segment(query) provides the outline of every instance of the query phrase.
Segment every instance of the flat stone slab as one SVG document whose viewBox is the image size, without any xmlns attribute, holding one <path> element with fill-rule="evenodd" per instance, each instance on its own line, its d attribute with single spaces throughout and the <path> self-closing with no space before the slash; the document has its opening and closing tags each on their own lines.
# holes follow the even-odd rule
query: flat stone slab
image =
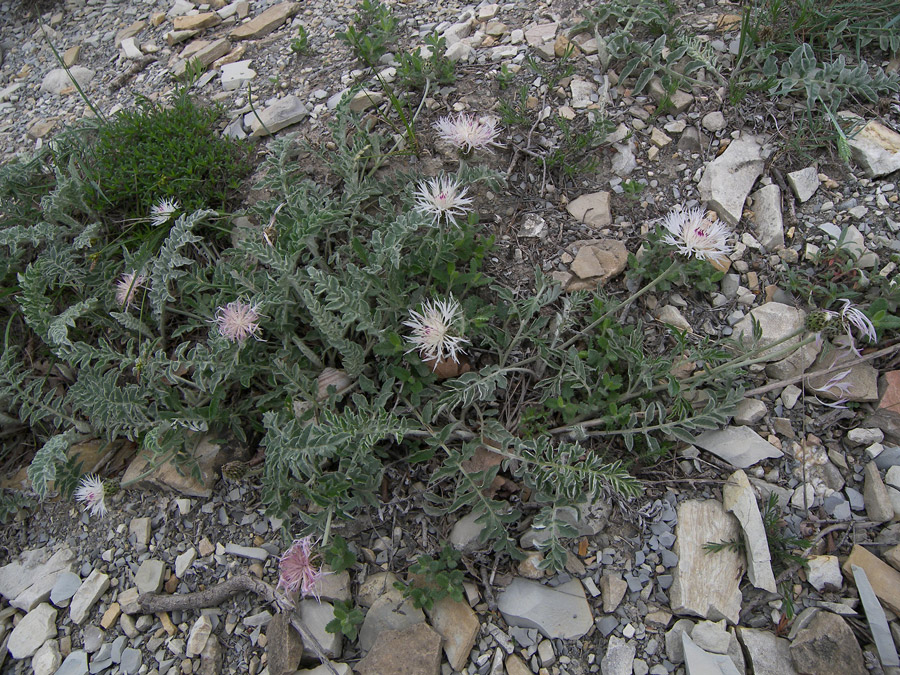
<svg viewBox="0 0 900 675">
<path fill-rule="evenodd" d="M 278 131 L 302 120 L 308 115 L 308 110 L 302 101 L 294 95 L 287 95 L 259 112 L 259 118 L 251 112 L 244 117 L 245 125 L 252 129 L 251 136 L 256 137 L 264 136 Z"/>
<path fill-rule="evenodd" d="M 567 205 L 567 212 L 579 222 L 583 222 L 596 228 L 601 228 L 610 225 L 612 221 L 610 210 L 610 192 L 601 191 L 580 196 Z"/>
<path fill-rule="evenodd" d="M 366 657 L 359 662 L 355 669 L 361 675 L 439 675 L 441 671 L 441 636 L 425 623 L 420 623 L 400 630 L 391 630 L 382 632 Z"/>
<path fill-rule="evenodd" d="M 271 7 L 250 21 L 239 26 L 230 32 L 230 37 L 235 40 L 254 39 L 265 36 L 280 27 L 285 21 L 299 10 L 301 4 L 294 2 L 286 2 Z"/>
<path fill-rule="evenodd" d="M 359 644 L 364 652 L 370 650 L 376 642 L 379 635 L 383 632 L 393 630 L 401 630 L 425 621 L 424 611 L 415 607 L 410 600 L 406 600 L 399 594 L 387 593 L 376 599 L 368 611 L 359 632 Z"/>
<path fill-rule="evenodd" d="M 699 183 L 701 201 L 706 202 L 708 207 L 716 211 L 720 218 L 733 227 L 736 226 L 742 215 L 744 203 L 758 177 L 762 174 L 766 160 L 771 153 L 771 149 L 759 138 L 749 135 L 745 135 L 731 142 L 726 150 L 707 166 Z"/>
<path fill-rule="evenodd" d="M 887 608 L 896 614 L 900 614 L 900 573 L 889 565 L 860 545 L 855 545 L 852 550 L 842 569 L 847 577 L 853 579 L 852 566 L 856 565 L 862 568 L 875 594 Z"/>
<path fill-rule="evenodd" d="M 818 171 L 815 165 L 786 174 L 786 178 L 788 183 L 799 201 L 803 204 L 810 199 L 816 191 L 820 185 L 820 181 L 818 177 Z"/>
<path fill-rule="evenodd" d="M 520 578 L 516 578 L 502 593 L 498 599 L 498 608 L 509 625 L 530 628 L 537 628 L 546 638 L 575 639 L 586 634 L 593 624 L 593 617 L 580 581 L 575 579 L 554 588 Z"/>
<path fill-rule="evenodd" d="M 46 548 L 33 549 L 22 553 L 18 559 L 0 568 L 0 595 L 11 601 L 14 600 L 33 585 L 40 582 L 41 578 L 61 572 L 66 572 L 71 570 L 74 559 L 74 552 L 65 546 L 53 554 Z"/>
<path fill-rule="evenodd" d="M 795 670 L 802 675 L 867 675 L 862 651 L 854 634 L 843 618 L 830 612 L 820 611 L 814 615 L 805 628 L 801 629 L 794 638 L 790 648 Z"/>
<path fill-rule="evenodd" d="M 857 134 L 848 137 L 852 157 L 863 169 L 868 177 L 872 178 L 886 175 L 900 169 L 900 134 L 872 119 Z"/>
<path fill-rule="evenodd" d="M 854 578 L 879 655 L 882 665 L 895 667 L 900 666 L 900 661 L 884 611 L 871 586 L 864 571 L 861 567 L 854 565 L 852 569 Z"/>
<path fill-rule="evenodd" d="M 743 560 L 740 553 L 728 548 L 715 553 L 708 553 L 704 547 L 707 543 L 737 540 L 741 533 L 738 521 L 716 500 L 689 500 L 678 504 L 678 520 L 674 550 L 679 558 L 670 592 L 671 610 L 677 614 L 695 615 L 715 621 L 726 619 L 732 623 L 737 623 L 741 607 L 742 595 L 740 589 L 740 580 L 743 574 Z"/>
<path fill-rule="evenodd" d="M 681 634 L 686 670 L 689 675 L 742 675 L 729 657 L 723 654 L 711 653 L 698 646 L 685 631 Z"/>
<path fill-rule="evenodd" d="M 443 648 L 450 666 L 456 671 L 463 671 L 469 659 L 470 652 L 473 648 L 480 629 L 480 623 L 477 616 L 467 603 L 454 600 L 449 596 L 436 602 L 429 614 L 432 626 L 441 636 L 443 640 Z"/>
<path fill-rule="evenodd" d="M 158 593 L 162 588 L 164 581 L 166 566 L 164 561 L 149 559 L 142 562 L 134 578 L 135 585 L 141 594 L 148 593 Z"/>
<path fill-rule="evenodd" d="M 49 639 L 57 634 L 56 622 L 57 610 L 48 604 L 44 603 L 27 613 L 12 631 L 7 645 L 10 655 L 15 659 L 24 659 L 30 657 Z"/>
<path fill-rule="evenodd" d="M 771 556 L 766 533 L 754 492 L 747 476 L 743 470 L 738 470 L 730 476 L 723 489 L 723 504 L 726 511 L 733 513 L 742 526 L 747 564 L 747 575 L 752 584 L 771 593 L 776 593 L 777 589 L 771 563 Z"/>
<path fill-rule="evenodd" d="M 797 675 L 797 671 L 794 669 L 790 651 L 790 642 L 786 639 L 777 637 L 772 633 L 764 630 L 741 627 L 737 629 L 739 639 L 746 650 L 754 675 Z"/>
<path fill-rule="evenodd" d="M 709 431 L 701 434 L 694 439 L 695 445 L 717 456 L 737 468 L 746 469 L 766 459 L 773 459 L 783 457 L 783 452 L 764 439 L 749 427 L 743 426 L 730 426 L 720 430 Z"/>
<path fill-rule="evenodd" d="M 76 624 L 81 624 L 86 620 L 93 606 L 110 586 L 109 576 L 94 569 L 72 598 L 70 606 L 70 619 Z"/>
<path fill-rule="evenodd" d="M 785 304 L 776 302 L 768 302 L 755 308 L 734 326 L 733 338 L 750 347 L 753 343 L 753 321 L 758 322 L 761 330 L 761 335 L 757 346 L 761 349 L 778 342 L 777 346 L 758 355 L 768 361 L 777 361 L 785 358 L 793 351 L 789 348 L 801 342 L 800 336 L 780 342 L 804 326 L 806 317 L 806 312 Z"/>
<path fill-rule="evenodd" d="M 833 401 L 840 400 L 867 402 L 874 402 L 879 400 L 877 381 L 879 372 L 869 363 L 859 363 L 845 368 L 850 372 L 835 382 L 835 376 L 841 376 L 841 371 L 809 378 L 806 384 L 807 390 L 822 399 Z M 846 350 L 834 348 L 827 345 L 810 368 L 814 371 L 831 368 L 855 360 L 856 356 Z"/>
</svg>

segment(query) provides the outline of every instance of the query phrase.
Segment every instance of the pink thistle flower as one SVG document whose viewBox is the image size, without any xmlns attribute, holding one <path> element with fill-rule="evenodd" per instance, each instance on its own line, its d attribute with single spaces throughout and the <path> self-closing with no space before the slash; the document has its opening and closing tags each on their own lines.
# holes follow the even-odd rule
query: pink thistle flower
<svg viewBox="0 0 900 675">
<path fill-rule="evenodd" d="M 157 227 L 167 223 L 176 212 L 180 209 L 180 205 L 178 201 L 170 198 L 171 199 L 160 199 L 150 210 L 151 225 Z"/>
<path fill-rule="evenodd" d="M 105 515 L 107 511 L 105 503 L 104 484 L 102 480 L 95 474 L 83 476 L 74 494 L 76 500 L 85 504 L 84 509 L 90 512 L 90 516 L 100 515 L 101 517 Z"/>
<path fill-rule="evenodd" d="M 708 220 L 704 211 L 699 206 L 684 210 L 672 210 L 663 221 L 663 227 L 669 232 L 663 237 L 662 242 L 675 246 L 682 255 L 712 262 L 721 262 L 732 250 L 728 242 L 731 232 L 726 225 L 717 219 Z"/>
<path fill-rule="evenodd" d="M 441 118 L 433 126 L 438 132 L 439 137 L 465 153 L 469 153 L 473 150 L 485 150 L 492 152 L 489 146 L 498 145 L 495 140 L 499 132 L 497 128 L 497 120 L 491 117 L 484 117 L 476 118 L 472 115 L 460 113 L 455 116 L 449 115 Z"/>
<path fill-rule="evenodd" d="M 292 546 L 284 553 L 279 562 L 279 580 L 277 588 L 282 588 L 288 593 L 300 592 L 301 598 L 310 595 L 319 600 L 316 585 L 324 574 L 313 558 L 317 557 L 312 553 L 312 537 L 308 536 L 293 542 Z"/>
<path fill-rule="evenodd" d="M 851 327 L 856 328 L 859 333 L 871 343 L 877 342 L 877 337 L 875 328 L 870 319 L 859 309 L 853 306 L 851 302 L 845 298 L 840 301 L 845 304 L 841 310 L 841 318 L 847 329 L 848 336 L 850 335 Z"/>
<path fill-rule="evenodd" d="M 450 177 L 440 176 L 419 184 L 419 188 L 415 195 L 416 201 L 415 210 L 421 213 L 432 216 L 434 226 L 444 217 L 450 224 L 457 225 L 456 218 L 466 216 L 467 208 L 473 200 L 466 196 L 467 188 L 460 189 L 459 183 Z"/>
<path fill-rule="evenodd" d="M 220 334 L 227 340 L 241 344 L 245 342 L 248 337 L 253 336 L 259 339 L 257 335 L 259 328 L 259 319 L 258 306 L 237 300 L 217 308 L 214 320 Z"/>
<path fill-rule="evenodd" d="M 413 346 L 405 353 L 418 350 L 423 360 L 433 360 L 435 370 L 438 363 L 448 358 L 458 363 L 458 354 L 464 353 L 461 344 L 469 342 L 465 338 L 453 335 L 461 308 L 460 303 L 451 296 L 445 301 L 425 301 L 422 306 L 422 313 L 410 310 L 410 320 L 402 323 L 413 330 L 413 334 L 405 339 Z"/>
<path fill-rule="evenodd" d="M 129 273 L 124 273 L 116 283 L 116 300 L 119 305 L 125 308 L 130 307 L 134 300 L 137 290 L 145 284 L 147 278 L 142 274 L 137 274 L 134 270 Z"/>
</svg>

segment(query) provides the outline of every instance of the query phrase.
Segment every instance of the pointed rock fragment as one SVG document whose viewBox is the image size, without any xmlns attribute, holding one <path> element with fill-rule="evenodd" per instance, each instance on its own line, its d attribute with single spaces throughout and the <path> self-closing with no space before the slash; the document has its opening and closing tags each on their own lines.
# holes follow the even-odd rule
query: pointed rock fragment
<svg viewBox="0 0 900 675">
<path fill-rule="evenodd" d="M 745 201 L 758 177 L 762 174 L 766 160 L 771 153 L 771 148 L 764 143 L 763 139 L 749 135 L 744 135 L 730 143 L 724 152 L 707 166 L 699 184 L 701 200 L 718 213 L 720 218 L 732 226 L 736 226 L 742 215 Z"/>
<path fill-rule="evenodd" d="M 747 575 L 752 584 L 771 593 L 777 593 L 775 580 L 771 565 L 771 556 L 766 533 L 753 489 L 744 470 L 738 470 L 730 476 L 723 489 L 723 503 L 726 511 L 733 513 L 740 523 L 743 531 L 744 548 L 747 561 Z"/>
</svg>

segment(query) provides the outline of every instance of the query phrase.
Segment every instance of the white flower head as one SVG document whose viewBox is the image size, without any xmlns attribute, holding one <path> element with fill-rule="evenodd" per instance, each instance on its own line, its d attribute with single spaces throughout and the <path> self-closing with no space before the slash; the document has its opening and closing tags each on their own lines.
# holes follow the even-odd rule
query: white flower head
<svg viewBox="0 0 900 675">
<path fill-rule="evenodd" d="M 146 279 L 145 275 L 139 274 L 133 269 L 131 273 L 123 273 L 116 283 L 116 301 L 122 308 L 129 308 L 134 301 L 135 295 L 138 289 L 144 286 Z"/>
<path fill-rule="evenodd" d="M 254 305 L 238 300 L 217 308 L 214 320 L 219 332 L 226 340 L 242 344 L 251 336 L 258 338 L 260 316 L 258 312 L 258 305 Z"/>
<path fill-rule="evenodd" d="M 709 220 L 702 208 L 695 207 L 688 209 L 671 211 L 663 220 L 663 227 L 669 232 L 663 238 L 663 242 L 675 246 L 682 255 L 712 262 L 721 262 L 732 250 L 728 241 L 731 233 L 728 227 L 718 219 Z"/>
<path fill-rule="evenodd" d="M 875 328 L 871 321 L 861 310 L 856 307 L 847 299 L 840 300 L 844 305 L 840 313 L 841 319 L 848 333 L 852 338 L 851 331 L 851 327 L 856 328 L 859 333 L 871 343 L 877 342 L 877 336 Z"/>
<path fill-rule="evenodd" d="M 451 296 L 445 301 L 438 300 L 424 301 L 421 313 L 410 310 L 410 319 L 402 324 L 412 329 L 412 335 L 405 338 L 412 346 L 406 353 L 417 350 L 423 360 L 434 361 L 434 370 L 439 363 L 449 358 L 458 363 L 458 354 L 464 353 L 461 345 L 470 341 L 454 334 L 461 309 L 460 303 Z"/>
<path fill-rule="evenodd" d="M 151 225 L 157 227 L 167 223 L 176 212 L 180 209 L 180 205 L 178 201 L 172 198 L 167 199 L 162 198 L 150 209 Z"/>
<path fill-rule="evenodd" d="M 436 226 L 443 217 L 450 224 L 457 225 L 456 218 L 466 216 L 468 207 L 472 202 L 472 198 L 466 196 L 468 188 L 460 188 L 459 182 L 448 176 L 440 176 L 421 182 L 415 195 L 416 201 L 415 210 L 432 217 L 432 224 Z"/>
<path fill-rule="evenodd" d="M 85 510 L 89 510 L 91 516 L 99 515 L 102 517 L 108 512 L 105 504 L 104 483 L 96 474 L 91 474 L 83 476 L 74 494 L 76 500 L 85 504 Z"/>
<path fill-rule="evenodd" d="M 477 118 L 475 116 L 459 112 L 456 116 L 450 115 L 441 118 L 434 125 L 441 139 L 449 143 L 463 152 L 468 153 L 474 150 L 485 150 L 492 152 L 490 145 L 498 146 L 496 139 L 499 132 L 496 118 L 484 116 Z"/>
</svg>

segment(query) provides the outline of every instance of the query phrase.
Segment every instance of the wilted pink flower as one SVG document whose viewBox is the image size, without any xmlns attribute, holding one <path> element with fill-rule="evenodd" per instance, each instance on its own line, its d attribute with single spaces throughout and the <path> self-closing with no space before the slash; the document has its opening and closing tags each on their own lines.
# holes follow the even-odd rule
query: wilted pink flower
<svg viewBox="0 0 900 675">
<path fill-rule="evenodd" d="M 834 408 L 845 409 L 844 403 L 848 400 L 849 391 L 852 385 L 848 382 L 843 381 L 852 371 L 846 370 L 832 376 L 822 387 L 813 387 L 813 390 L 839 398 L 835 402 L 829 403 L 822 401 L 816 397 L 819 402 L 826 406 Z"/>
<path fill-rule="evenodd" d="M 861 335 L 866 338 L 868 342 L 873 343 L 877 341 L 877 336 L 874 326 L 868 317 L 848 300 L 842 299 L 841 301 L 844 305 L 841 311 L 841 317 L 847 329 L 848 335 L 851 333 L 851 327 L 856 328 Z"/>
<path fill-rule="evenodd" d="M 461 345 L 469 341 L 464 338 L 452 335 L 461 308 L 459 303 L 451 296 L 445 301 L 436 300 L 423 302 L 422 313 L 410 310 L 410 320 L 403 322 L 404 325 L 413 329 L 413 334 L 405 339 L 413 346 L 406 352 L 418 350 L 423 360 L 433 360 L 435 370 L 438 363 L 449 357 L 458 363 L 457 353 L 463 353 Z"/>
<path fill-rule="evenodd" d="M 313 559 L 312 548 L 312 538 L 308 536 L 293 542 L 292 546 L 282 556 L 279 563 L 279 580 L 277 588 L 283 588 L 288 593 L 300 592 L 301 598 L 311 595 L 317 599 L 316 584 L 324 574 Z"/>
<path fill-rule="evenodd" d="M 731 234 L 727 226 L 717 219 L 709 220 L 702 208 L 694 207 L 689 209 L 671 211 L 664 219 L 663 225 L 668 232 L 663 238 L 663 242 L 675 246 L 682 255 L 712 262 L 721 262 L 731 250 L 728 240 Z"/>
<path fill-rule="evenodd" d="M 161 199 L 150 209 L 151 225 L 155 227 L 161 226 L 170 220 L 173 214 L 177 212 L 180 208 L 180 203 L 171 197 L 170 199 Z"/>
<path fill-rule="evenodd" d="M 107 511 L 105 503 L 104 486 L 103 481 L 95 474 L 83 476 L 74 494 L 76 500 L 85 504 L 85 510 L 89 510 L 91 516 L 97 515 L 104 516 Z"/>
<path fill-rule="evenodd" d="M 258 306 L 240 301 L 232 301 L 224 306 L 220 306 L 216 312 L 214 320 L 221 335 L 227 340 L 241 344 L 251 335 L 255 337 L 259 330 L 259 322 Z"/>
<path fill-rule="evenodd" d="M 451 144 L 466 153 L 476 150 L 487 150 L 491 152 L 489 145 L 498 145 L 495 141 L 498 134 L 497 120 L 490 117 L 484 117 L 476 118 L 472 115 L 460 113 L 455 116 L 450 115 L 440 118 L 434 126 L 441 139 Z"/>
<path fill-rule="evenodd" d="M 440 176 L 419 184 L 419 188 L 415 195 L 416 199 L 415 210 L 431 216 L 433 220 L 433 224 L 437 224 L 441 218 L 445 218 L 447 222 L 456 225 L 456 217 L 465 217 L 467 212 L 465 207 L 471 205 L 472 199 L 466 196 L 467 188 L 460 189 L 459 183 L 450 177 Z"/>
<path fill-rule="evenodd" d="M 129 307 L 133 302 L 137 290 L 145 284 L 147 278 L 142 274 L 138 274 L 134 271 L 128 273 L 124 273 L 116 283 L 116 300 L 119 305 L 125 308 Z"/>
</svg>

